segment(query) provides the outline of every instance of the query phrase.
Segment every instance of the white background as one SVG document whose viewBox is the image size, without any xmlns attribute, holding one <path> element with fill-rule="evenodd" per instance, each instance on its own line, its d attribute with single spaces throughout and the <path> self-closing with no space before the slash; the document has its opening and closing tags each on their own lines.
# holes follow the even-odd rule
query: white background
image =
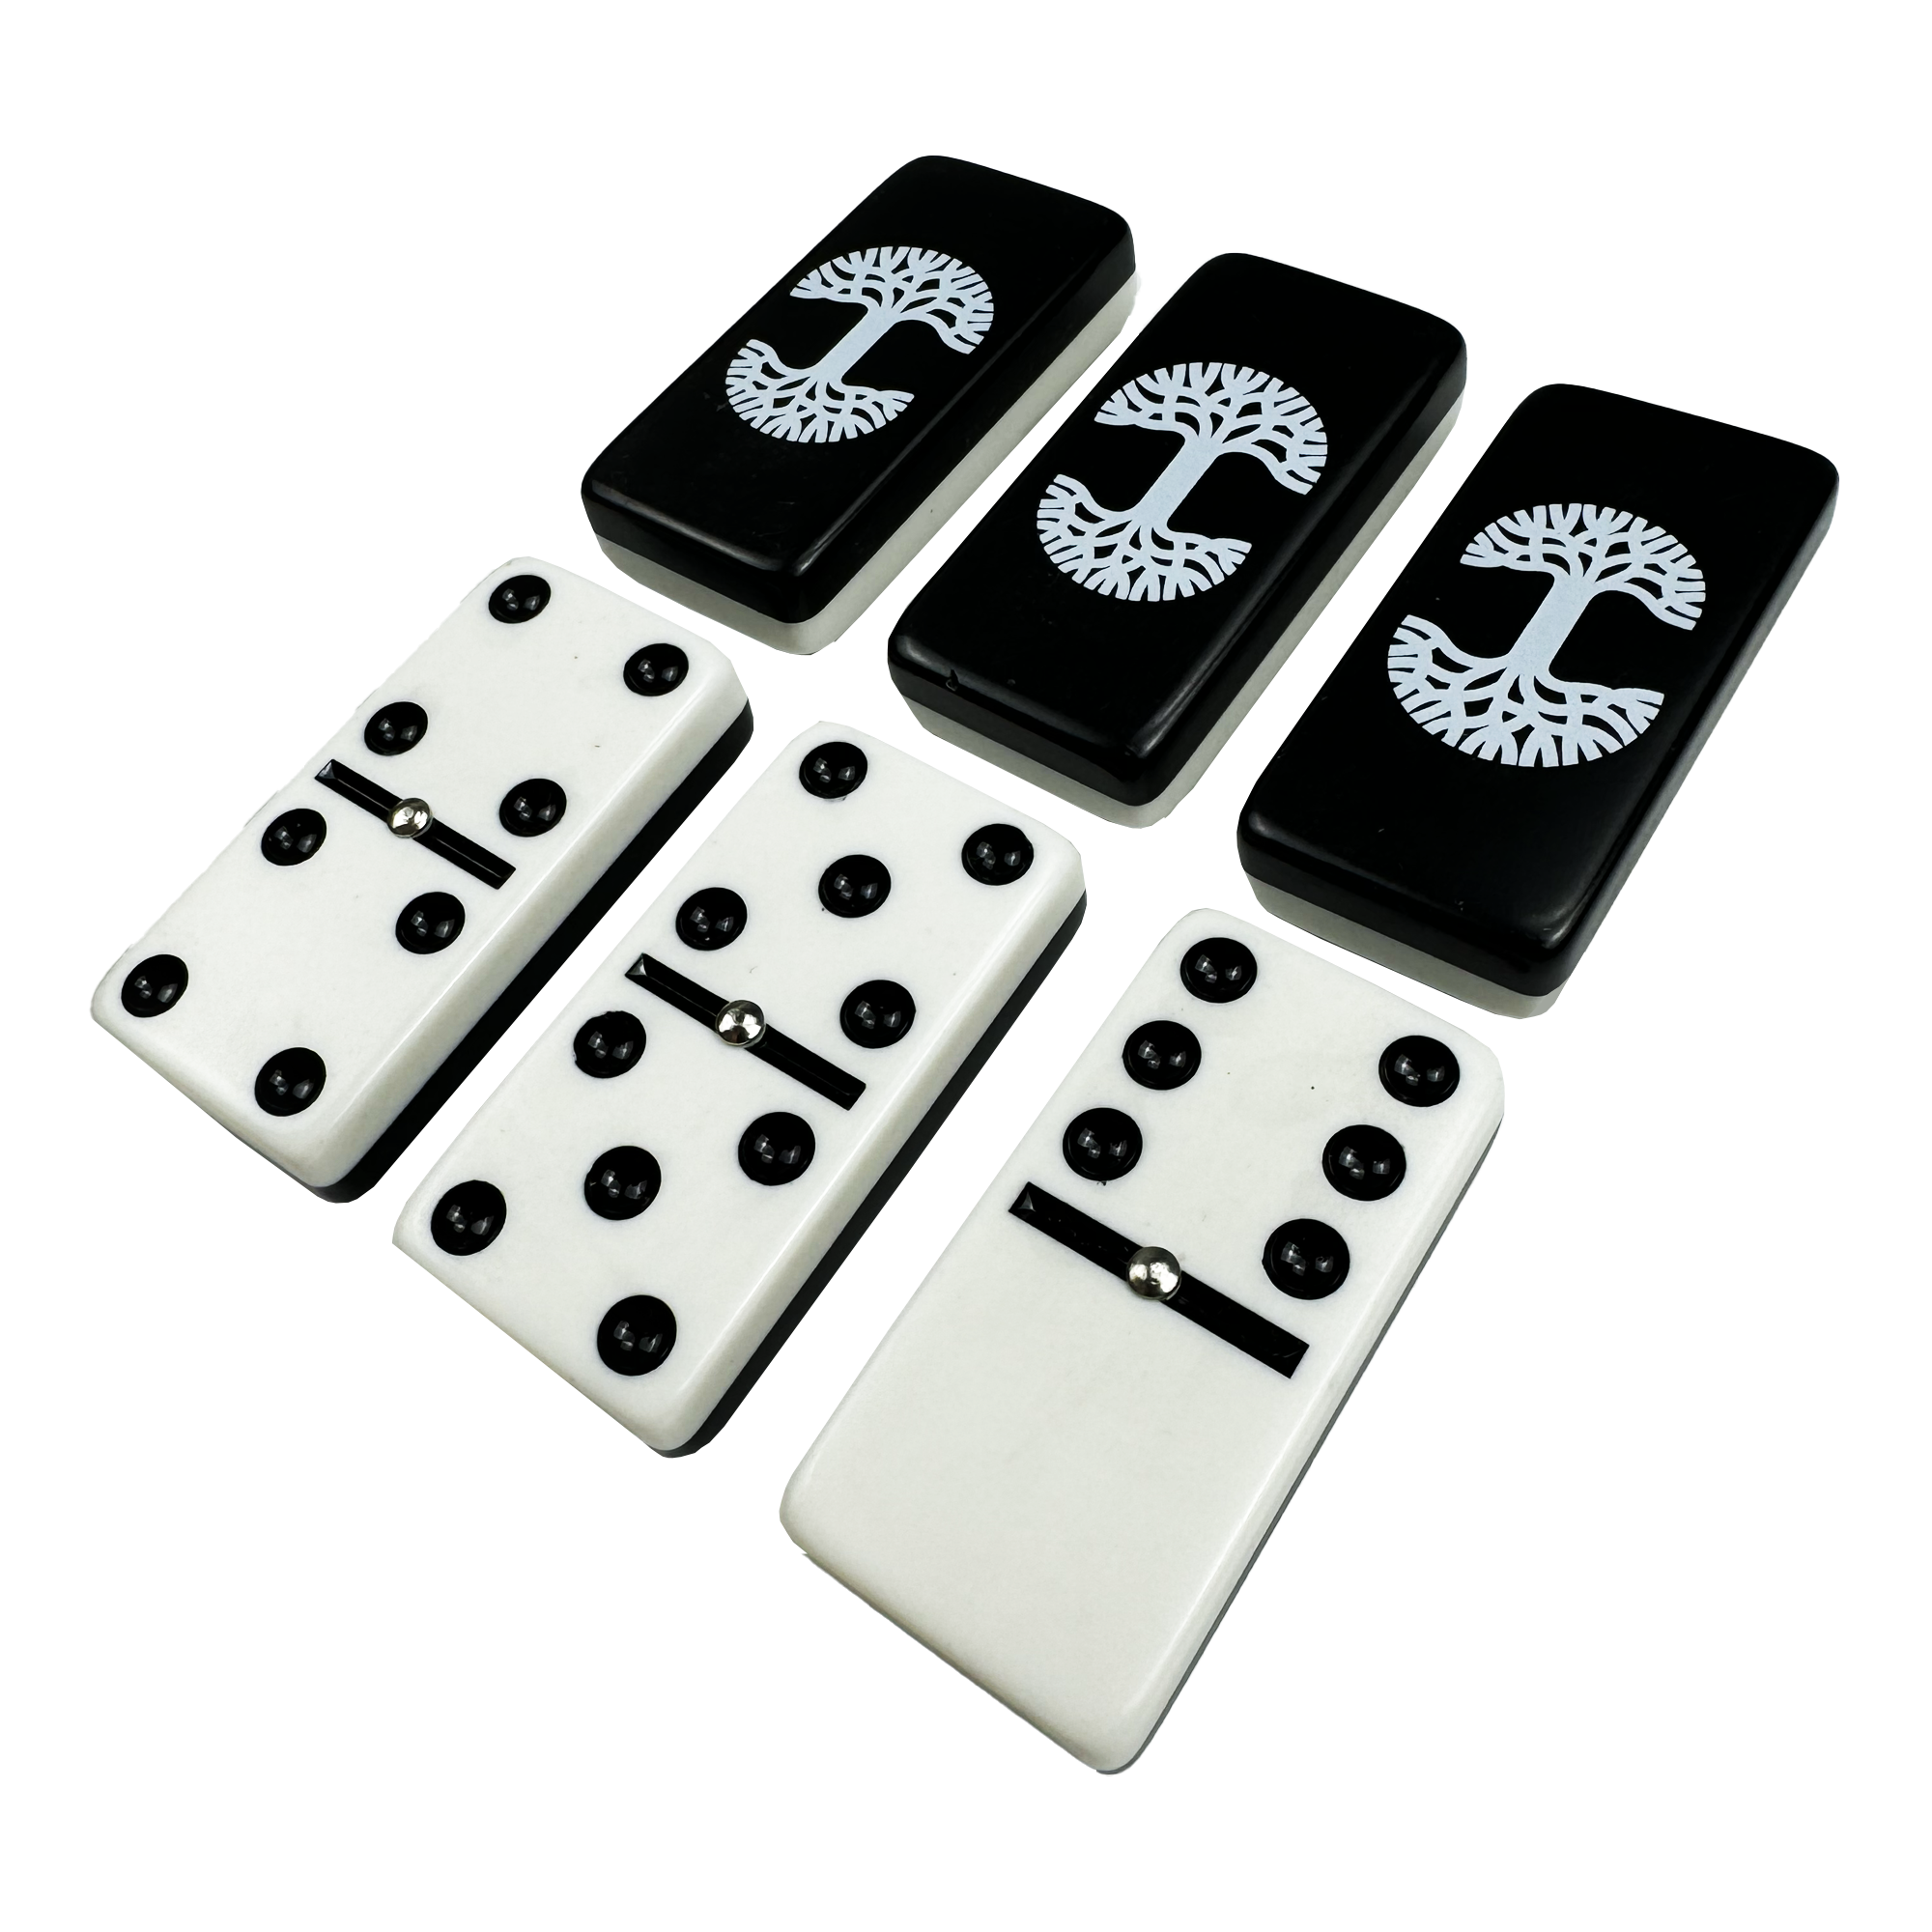
<svg viewBox="0 0 1932 1932">
<path fill-rule="evenodd" d="M 10 40 L 6 335 L 6 1331 L 0 1345 L 0 1915 L 24 1926 L 954 1925 L 1900 1925 L 1923 1920 L 1927 1429 L 1922 829 L 1925 363 L 1912 60 L 1873 8 L 43 8 Z M 501 558 L 528 550 L 622 589 L 583 525 L 576 484 L 589 457 L 781 270 L 893 167 L 924 151 L 958 154 L 1105 201 L 1133 224 L 1147 316 L 1210 253 L 1252 249 L 1425 306 L 1465 331 L 1471 367 L 1463 419 L 1432 469 L 1186 804 L 1153 831 L 1111 828 L 924 736 L 884 675 L 888 627 L 1033 441 L 840 642 L 806 661 L 725 636 L 759 717 L 748 756 L 376 1193 L 347 1208 L 309 1199 L 87 1022 L 93 983 L 304 754 Z M 1838 522 L 1565 996 L 1546 1018 L 1506 1021 L 1418 994 L 1497 1048 L 1511 1110 L 1488 1167 L 1160 1735 L 1124 1776 L 1088 1773 L 810 1568 L 778 1527 L 781 1486 L 841 1391 L 1159 931 L 1200 902 L 1257 918 L 1233 844 L 1245 789 L 1516 400 L 1546 381 L 1590 383 L 1796 440 L 1840 465 Z M 774 750 L 818 716 L 869 727 L 1066 830 L 1087 857 L 1092 912 L 1065 961 L 736 1420 L 698 1457 L 662 1462 L 387 1245 L 397 1207 L 450 1136 Z"/>
</svg>

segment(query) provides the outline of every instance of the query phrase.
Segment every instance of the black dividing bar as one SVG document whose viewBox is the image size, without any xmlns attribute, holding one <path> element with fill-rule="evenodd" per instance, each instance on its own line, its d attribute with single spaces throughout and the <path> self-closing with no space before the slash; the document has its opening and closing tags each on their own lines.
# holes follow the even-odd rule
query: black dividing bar
<svg viewBox="0 0 1932 1932">
<path fill-rule="evenodd" d="M 1283 1376 L 1291 1378 L 1307 1350 L 1307 1343 L 1182 1271 L 1178 1290 L 1165 1305 Z M 1026 1184 L 1009 1211 L 1124 1282 L 1137 1244 L 1031 1182 Z"/>
<path fill-rule="evenodd" d="M 865 1084 L 769 1025 L 759 1038 L 745 1050 L 847 1111 L 865 1092 Z M 682 1012 L 714 1029 L 727 1002 L 650 955 L 642 953 L 626 972 L 626 977 Z"/>
<path fill-rule="evenodd" d="M 315 775 L 317 781 L 343 796 L 366 810 L 386 820 L 396 805 L 400 802 L 399 796 L 331 759 Z"/>
<path fill-rule="evenodd" d="M 494 889 L 499 889 L 513 874 L 515 867 L 434 818 L 431 825 L 415 841 L 437 853 Z"/>
<path fill-rule="evenodd" d="M 513 875 L 516 868 L 433 817 L 430 826 L 412 841 L 435 852 L 492 888 L 498 889 Z M 317 781 L 386 822 L 401 797 L 332 759 L 315 774 Z"/>
<path fill-rule="evenodd" d="M 714 1029 L 726 1002 L 648 954 L 642 954 L 627 969 L 626 977 L 653 993 L 680 1011 Z"/>
</svg>

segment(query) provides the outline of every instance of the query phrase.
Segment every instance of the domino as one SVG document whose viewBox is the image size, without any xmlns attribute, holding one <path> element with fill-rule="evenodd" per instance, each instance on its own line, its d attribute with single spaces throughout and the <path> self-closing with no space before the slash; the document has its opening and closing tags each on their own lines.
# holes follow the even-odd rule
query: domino
<svg viewBox="0 0 1932 1932">
<path fill-rule="evenodd" d="M 1258 898 L 1276 915 L 1476 1004 L 1519 1016 L 1544 1010 L 1568 980 L 1828 527 L 1837 473 L 1822 456 L 1785 441 L 1601 391 L 1559 385 L 1535 391 L 1515 412 L 1255 785 L 1239 819 L 1238 847 Z"/>
<path fill-rule="evenodd" d="M 1201 267 L 1133 342 L 907 609 L 889 639 L 890 674 L 925 727 L 1118 823 L 1148 825 L 1183 798 L 1446 437 L 1465 381 L 1463 339 L 1448 323 L 1394 300 L 1256 256 L 1229 254 Z"/>
<path fill-rule="evenodd" d="M 1132 303 L 1135 254 L 1126 222 L 1097 204 L 965 161 L 928 156 L 900 167 L 822 238 L 599 455 L 582 480 L 582 501 L 596 536 L 617 567 L 697 611 L 783 649 L 814 652 L 847 628 L 1118 332 Z"/>
<path fill-rule="evenodd" d="M 398 1220 L 396 1244 L 657 1451 L 686 1454 L 716 1435 L 877 1211 L 1070 939 L 1086 904 L 1078 854 L 1058 835 L 863 733 L 824 724 L 797 739 L 759 779 L 433 1169 Z"/>
<path fill-rule="evenodd" d="M 883 1342 L 792 1478 L 781 1506 L 785 1529 L 819 1566 L 1091 1767 L 1118 1771 L 1137 1757 L 1182 1684 L 1478 1167 L 1502 1117 L 1501 1073 L 1483 1045 L 1393 996 L 1221 913 L 1195 911 L 1168 933 Z"/>
<path fill-rule="evenodd" d="M 730 663 L 705 640 L 553 565 L 525 557 L 496 570 L 247 823 L 240 836 L 99 985 L 93 1016 L 238 1137 L 327 1200 L 351 1200 L 372 1185 L 744 748 L 752 714 Z"/>
</svg>

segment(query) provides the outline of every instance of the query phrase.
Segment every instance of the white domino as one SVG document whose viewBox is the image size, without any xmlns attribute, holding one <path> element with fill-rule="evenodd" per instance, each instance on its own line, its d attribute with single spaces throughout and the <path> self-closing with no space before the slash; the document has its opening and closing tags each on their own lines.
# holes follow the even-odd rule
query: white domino
<svg viewBox="0 0 1932 1932">
<path fill-rule="evenodd" d="M 847 727 L 819 724 L 780 754 L 457 1140 L 403 1210 L 396 1243 L 655 1449 L 673 1454 L 700 1446 L 730 1413 L 1068 940 L 1085 905 L 1079 855 L 1065 838 L 903 753 Z"/>
<path fill-rule="evenodd" d="M 827 1571 L 1088 1764 L 1112 1771 L 1132 1762 L 1163 1716 L 1479 1164 L 1502 1116 L 1501 1073 L 1482 1044 L 1378 988 L 1223 914 L 1196 911 L 1170 931 L 865 1369 L 790 1482 L 781 1510 L 788 1533 Z"/>
<path fill-rule="evenodd" d="M 99 984 L 94 1016 L 236 1135 L 308 1186 L 331 1199 L 350 1199 L 374 1181 L 736 755 L 751 733 L 750 708 L 728 660 L 691 632 L 552 565 L 523 558 L 493 572 L 298 773 Z"/>
</svg>

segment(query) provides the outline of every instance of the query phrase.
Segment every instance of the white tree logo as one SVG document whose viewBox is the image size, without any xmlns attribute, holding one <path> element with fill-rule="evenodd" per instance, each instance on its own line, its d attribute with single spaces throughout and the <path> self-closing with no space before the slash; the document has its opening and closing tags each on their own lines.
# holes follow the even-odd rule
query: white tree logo
<svg viewBox="0 0 1932 1932">
<path fill-rule="evenodd" d="M 1224 454 L 1242 453 L 1259 461 L 1281 487 L 1304 496 L 1315 486 L 1325 461 L 1328 440 L 1320 414 L 1299 391 L 1264 372 L 1220 362 L 1165 367 L 1135 379 L 1109 396 L 1094 419 L 1100 424 L 1172 432 L 1181 437 L 1181 446 L 1138 503 L 1119 512 L 1097 504 L 1082 481 L 1058 474 L 1037 505 L 1038 535 L 1053 562 L 1084 587 L 1127 601 L 1169 601 L 1211 588 L 1233 575 L 1252 547 L 1239 537 L 1208 537 L 1172 528 L 1168 521 L 1197 482 Z"/>
<path fill-rule="evenodd" d="M 865 435 L 895 419 L 914 399 L 910 392 L 870 388 L 846 382 L 846 372 L 892 328 L 903 322 L 923 322 L 956 352 L 969 355 L 984 337 L 995 314 L 992 295 L 985 281 L 970 267 L 939 251 L 910 247 L 872 247 L 846 254 L 813 269 L 789 292 L 794 298 L 829 300 L 860 306 L 865 312 L 816 363 L 807 368 L 792 368 L 764 341 L 751 340 L 735 355 L 726 374 L 726 397 L 741 418 L 764 434 L 794 441 L 830 442 Z"/>
<path fill-rule="evenodd" d="M 1684 545 L 1667 531 L 1628 512 L 1573 502 L 1519 510 L 1491 524 L 1468 543 L 1461 560 L 1464 565 L 1544 573 L 1551 582 L 1536 611 L 1506 654 L 1486 658 L 1457 646 L 1437 625 L 1410 614 L 1404 619 L 1388 651 L 1388 672 L 1396 695 L 1412 719 L 1461 752 L 1508 765 L 1572 765 L 1614 753 L 1633 742 L 1651 723 L 1664 699 L 1661 692 L 1568 682 L 1551 675 L 1552 663 L 1591 600 L 1614 590 L 1638 598 L 1661 622 L 1688 632 L 1699 618 L 1705 592 L 1703 572 Z"/>
</svg>

